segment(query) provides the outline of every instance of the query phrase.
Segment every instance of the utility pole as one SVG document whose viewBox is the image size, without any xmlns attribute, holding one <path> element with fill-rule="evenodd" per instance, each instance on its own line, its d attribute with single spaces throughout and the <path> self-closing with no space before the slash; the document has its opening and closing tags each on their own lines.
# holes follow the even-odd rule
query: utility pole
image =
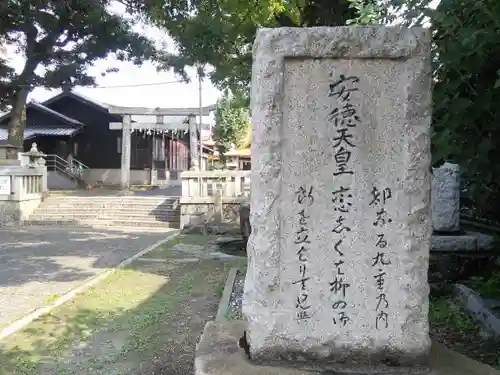
<svg viewBox="0 0 500 375">
<path fill-rule="evenodd" d="M 203 160 L 203 153 L 202 132 L 203 118 L 202 95 L 202 83 L 204 72 L 204 67 L 203 65 L 199 65 L 197 71 L 198 75 L 199 89 L 199 171 L 203 170 L 202 164 Z"/>
</svg>

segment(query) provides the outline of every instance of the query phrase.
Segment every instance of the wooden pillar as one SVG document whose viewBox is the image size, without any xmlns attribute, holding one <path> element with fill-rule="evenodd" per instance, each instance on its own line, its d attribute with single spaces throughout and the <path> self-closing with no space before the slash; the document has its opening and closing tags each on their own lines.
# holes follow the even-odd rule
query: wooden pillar
<svg viewBox="0 0 500 375">
<path fill-rule="evenodd" d="M 131 154 L 131 116 L 127 114 L 123 115 L 122 136 L 122 142 L 121 165 L 121 188 L 127 191 L 130 187 L 130 176 Z"/>
<path fill-rule="evenodd" d="M 199 171 L 198 150 L 198 135 L 196 121 L 196 117 L 193 115 L 189 115 L 189 132 L 190 138 L 189 136 L 190 146 L 190 170 L 195 171 Z"/>
</svg>

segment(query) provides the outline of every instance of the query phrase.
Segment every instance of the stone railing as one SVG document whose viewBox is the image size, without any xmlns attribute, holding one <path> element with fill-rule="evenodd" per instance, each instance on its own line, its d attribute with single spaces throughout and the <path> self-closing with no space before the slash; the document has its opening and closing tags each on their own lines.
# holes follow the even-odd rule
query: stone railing
<svg viewBox="0 0 500 375">
<path fill-rule="evenodd" d="M 224 197 L 235 197 L 248 195 L 250 188 L 250 171 L 204 171 L 196 172 L 188 171 L 181 173 L 182 187 L 182 197 L 205 197 L 214 196 L 219 190 Z"/>
<path fill-rule="evenodd" d="M 239 211 L 240 203 L 246 200 L 250 192 L 250 171 L 201 171 L 199 172 L 189 171 L 181 173 L 182 187 L 182 196 L 180 200 L 181 210 L 181 228 L 188 224 L 192 224 L 196 225 L 209 222 L 218 223 L 239 223 Z"/>
<path fill-rule="evenodd" d="M 5 225 L 21 223 L 27 218 L 40 203 L 47 192 L 47 172 L 44 166 L 29 168 L 21 166 L 5 166 L 0 169 L 0 210 L 1 216 L 0 221 L 0 225 Z"/>
</svg>

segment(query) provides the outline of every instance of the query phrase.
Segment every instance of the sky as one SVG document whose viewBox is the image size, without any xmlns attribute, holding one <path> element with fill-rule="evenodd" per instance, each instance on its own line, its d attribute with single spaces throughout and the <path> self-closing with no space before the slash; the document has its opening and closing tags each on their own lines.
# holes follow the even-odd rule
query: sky
<svg viewBox="0 0 500 375">
<path fill-rule="evenodd" d="M 174 83 L 153 85 L 149 84 L 177 81 L 181 78 L 170 72 L 158 72 L 152 64 L 147 62 L 141 67 L 135 66 L 131 63 L 121 62 L 111 57 L 106 60 L 97 62 L 94 67 L 88 70 L 91 74 L 97 77 L 97 84 L 103 88 L 96 88 L 76 87 L 75 91 L 99 102 L 120 106 L 153 107 L 199 107 L 198 80 L 194 69 L 188 69 L 188 73 L 192 81 L 188 83 Z M 168 51 L 175 51 L 175 47 L 171 38 L 163 31 L 151 26 L 142 24 L 136 27 L 136 31 L 140 31 L 158 43 L 166 46 Z M 215 104 L 220 93 L 207 79 L 202 84 L 202 106 Z M 7 47 L 7 55 L 11 66 L 17 70 L 21 70 L 24 64 L 24 58 L 16 53 L 14 47 Z M 36 88 L 29 96 L 29 100 L 43 101 L 61 92 L 56 90 L 50 91 L 42 88 Z M 102 77 L 100 73 L 109 67 L 117 67 L 119 71 Z M 120 4 L 115 4 L 112 10 L 123 14 L 123 9 Z M 116 87 L 118 86 L 136 86 L 134 87 Z"/>
</svg>

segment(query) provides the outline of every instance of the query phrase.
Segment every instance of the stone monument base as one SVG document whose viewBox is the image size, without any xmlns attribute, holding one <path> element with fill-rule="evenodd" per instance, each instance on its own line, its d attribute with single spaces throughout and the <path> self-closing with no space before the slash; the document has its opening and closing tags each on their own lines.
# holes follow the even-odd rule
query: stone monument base
<svg viewBox="0 0 500 375">
<path fill-rule="evenodd" d="M 266 366 L 261 366 L 249 360 L 245 352 L 238 344 L 246 328 L 246 321 L 230 321 L 216 322 L 212 321 L 206 324 L 203 334 L 196 348 L 195 365 L 195 375 L 387 375 L 496 375 L 500 375 L 499 371 L 457 353 L 439 344 L 432 345 L 429 361 L 429 368 L 425 369 L 388 367 L 384 368 L 353 368 L 349 369 L 335 368 L 315 368 L 303 366 L 299 363 L 293 367 L 289 364 Z"/>
</svg>

